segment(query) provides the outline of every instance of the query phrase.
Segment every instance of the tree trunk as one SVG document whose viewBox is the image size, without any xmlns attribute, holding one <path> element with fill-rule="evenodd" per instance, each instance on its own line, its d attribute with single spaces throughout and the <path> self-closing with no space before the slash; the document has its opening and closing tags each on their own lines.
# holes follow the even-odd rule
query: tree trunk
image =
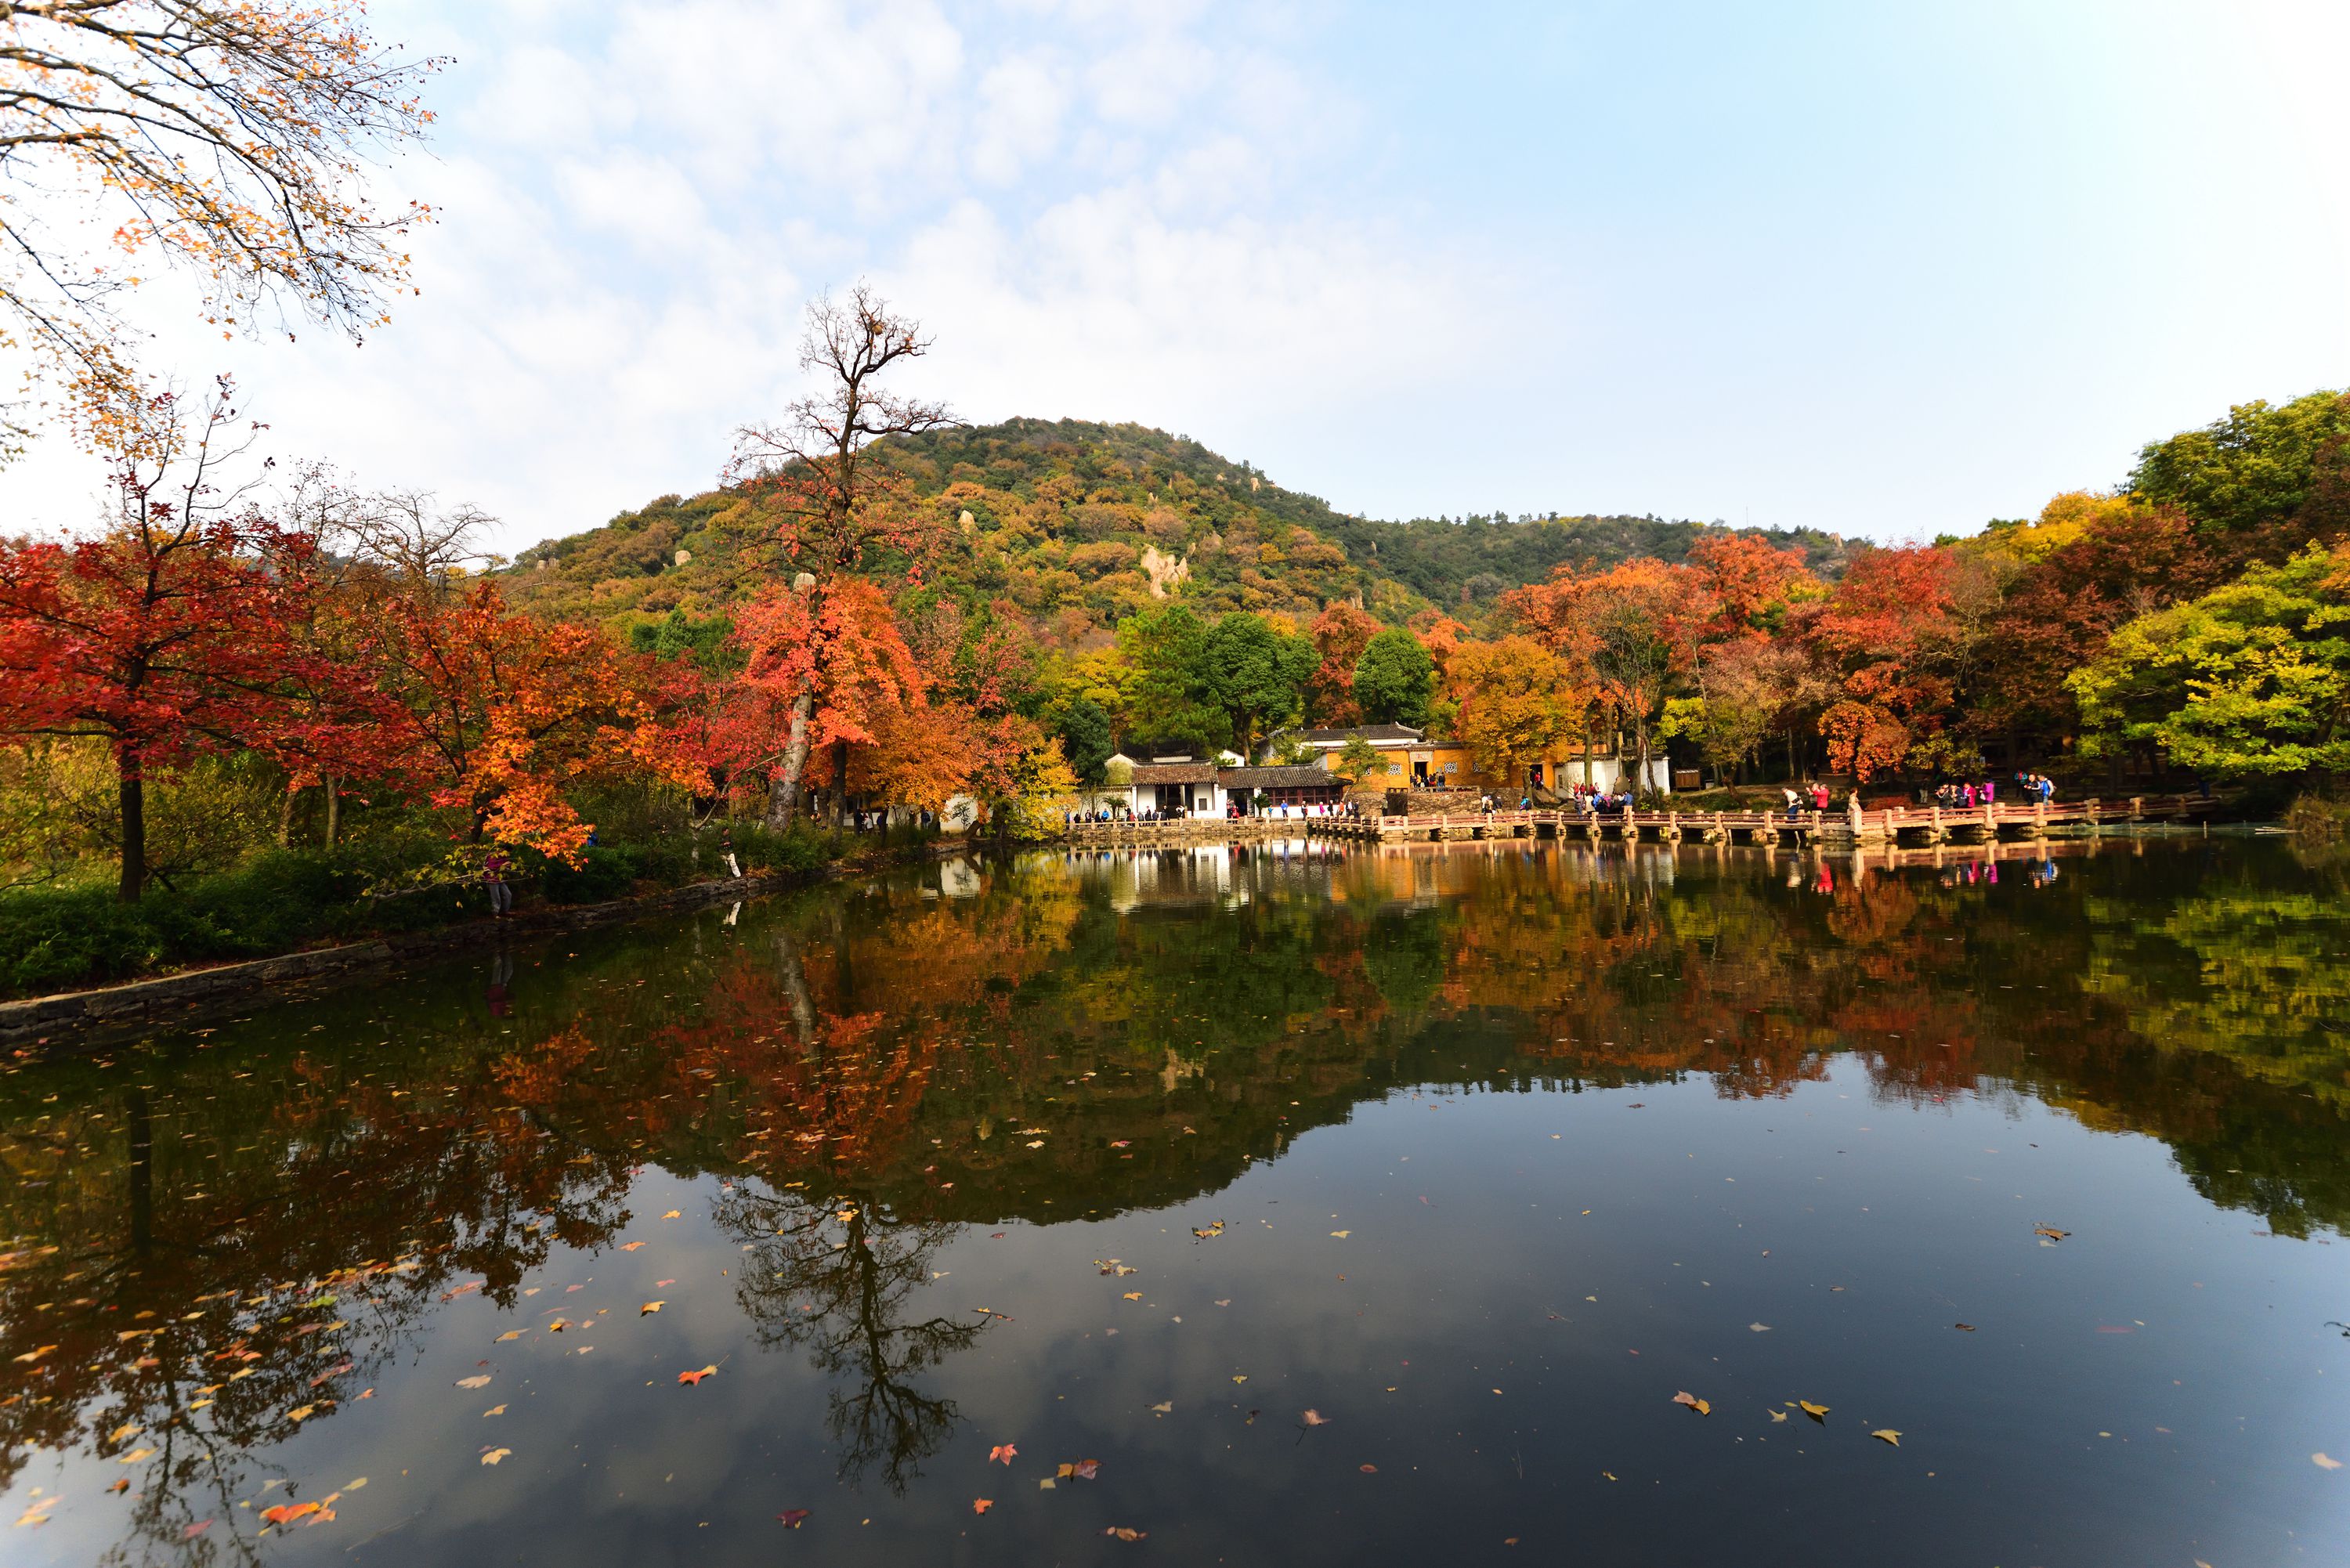
<svg viewBox="0 0 2350 1568">
<path fill-rule="evenodd" d="M 290 842 L 291 824 L 298 792 L 296 787 L 289 784 L 281 800 L 280 820 L 277 827 L 276 843 L 280 848 L 289 847 Z"/>
<path fill-rule="evenodd" d="M 847 815 L 847 780 L 848 766 L 848 741 L 837 738 L 833 744 L 834 781 L 832 792 L 834 825 L 837 827 L 846 827 Z"/>
<path fill-rule="evenodd" d="M 782 774 L 771 785 L 767 826 L 779 832 L 790 828 L 800 805 L 804 774 L 809 748 L 808 727 L 813 716 L 814 696 L 813 691 L 801 693 L 794 701 Z"/>
<path fill-rule="evenodd" d="M 143 775 L 139 753 L 127 748 L 120 753 L 118 759 L 120 840 L 120 868 L 118 898 L 130 904 L 140 899 L 146 877 L 146 826 L 144 817 Z"/>
<path fill-rule="evenodd" d="M 324 846 L 330 849 L 336 846 L 339 822 L 339 793 L 338 781 L 330 774 L 324 778 L 326 814 L 324 830 Z"/>
</svg>

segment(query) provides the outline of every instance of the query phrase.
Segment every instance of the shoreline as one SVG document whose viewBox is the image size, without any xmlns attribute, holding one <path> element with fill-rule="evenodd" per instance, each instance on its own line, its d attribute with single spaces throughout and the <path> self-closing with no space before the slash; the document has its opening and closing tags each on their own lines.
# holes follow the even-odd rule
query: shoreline
<svg viewBox="0 0 2350 1568">
<path fill-rule="evenodd" d="M 896 866 L 964 853 L 973 846 L 941 839 L 878 857 L 853 853 L 811 873 L 768 872 L 692 883 L 588 905 L 540 905 L 503 919 L 476 918 L 448 925 L 250 960 L 174 970 L 106 985 L 0 1002 L 0 1047 L 24 1058 L 47 1049 L 90 1045 L 195 1021 L 265 988 L 286 987 L 298 992 L 320 981 L 338 979 L 465 947 L 488 936 L 528 939 L 621 921 L 642 915 L 774 896 Z"/>
</svg>

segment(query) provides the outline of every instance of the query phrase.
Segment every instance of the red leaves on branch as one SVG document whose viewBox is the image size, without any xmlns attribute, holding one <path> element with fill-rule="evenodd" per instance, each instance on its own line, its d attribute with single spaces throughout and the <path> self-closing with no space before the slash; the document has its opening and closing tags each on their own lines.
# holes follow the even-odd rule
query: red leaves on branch
<svg viewBox="0 0 2350 1568">
<path fill-rule="evenodd" d="M 1349 602 L 1332 603 L 1315 621 L 1309 633 L 1322 659 L 1306 687 L 1307 722 L 1321 726 L 1344 726 L 1360 722 L 1361 714 L 1352 691 L 1353 671 L 1372 638 L 1381 629 L 1378 621 Z"/>
</svg>

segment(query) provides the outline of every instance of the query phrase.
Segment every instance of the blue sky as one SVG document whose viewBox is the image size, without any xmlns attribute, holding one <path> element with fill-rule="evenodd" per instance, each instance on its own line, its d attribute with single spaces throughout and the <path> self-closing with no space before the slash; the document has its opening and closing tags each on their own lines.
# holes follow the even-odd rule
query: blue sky
<svg viewBox="0 0 2350 1568">
<path fill-rule="evenodd" d="M 1141 421 L 1185 434 L 1367 515 L 1627 510 L 1912 538 L 2034 511 L 2054 492 L 2117 481 L 2139 443 L 2252 400 L 2350 383 L 2350 109 L 2327 64 L 2350 57 L 2350 8 L 2334 3 L 1560 4 L 1536 5 L 751 0 L 377 0 L 378 32 L 456 58 L 431 93 L 442 116 L 431 152 L 386 171 L 386 190 L 443 211 L 415 247 L 424 293 L 369 343 L 220 344 L 180 325 L 167 287 L 142 303 L 157 360 L 194 379 L 232 369 L 283 456 L 328 458 L 368 484 L 419 486 L 499 514 L 506 549 L 715 480 L 733 425 L 775 412 L 795 390 L 794 340 L 809 295 L 866 276 L 936 333 L 939 351 L 908 380 L 978 421 L 1021 414 Z M 55 444 L 0 478 L 0 508 L 20 524 L 71 525 L 88 514 L 92 472 Z"/>
</svg>

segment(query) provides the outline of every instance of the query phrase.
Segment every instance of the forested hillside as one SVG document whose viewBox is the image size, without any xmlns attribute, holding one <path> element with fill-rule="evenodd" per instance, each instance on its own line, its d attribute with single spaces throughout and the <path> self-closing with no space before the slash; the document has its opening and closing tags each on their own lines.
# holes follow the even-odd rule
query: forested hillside
<svg viewBox="0 0 2350 1568">
<path fill-rule="evenodd" d="M 1509 589 L 1545 579 L 1559 565 L 1608 566 L 1642 556 L 1679 563 L 1701 536 L 1724 531 L 1694 522 L 1629 516 L 1473 517 L 1381 523 L 1351 516 L 1189 440 L 1136 425 L 1020 420 L 891 440 L 875 450 L 903 482 L 908 503 L 934 510 L 953 541 L 924 566 L 927 579 L 951 597 L 1013 605 L 1053 647 L 1079 648 L 1160 598 L 1178 596 L 1206 615 L 1246 609 L 1310 619 L 1333 601 L 1356 599 L 1381 620 L 1397 624 L 1430 607 L 1473 617 Z M 513 571 L 512 597 L 543 613 L 644 624 L 681 609 L 691 618 L 723 612 L 762 581 L 772 528 L 756 505 L 726 490 L 687 498 L 665 496 L 602 526 L 523 551 Z M 1844 564 L 1844 541 L 1814 530 L 1751 532 L 1777 548 L 1799 548 L 1819 576 L 1833 578 Z M 870 562 L 874 576 L 890 587 L 904 561 Z"/>
</svg>

